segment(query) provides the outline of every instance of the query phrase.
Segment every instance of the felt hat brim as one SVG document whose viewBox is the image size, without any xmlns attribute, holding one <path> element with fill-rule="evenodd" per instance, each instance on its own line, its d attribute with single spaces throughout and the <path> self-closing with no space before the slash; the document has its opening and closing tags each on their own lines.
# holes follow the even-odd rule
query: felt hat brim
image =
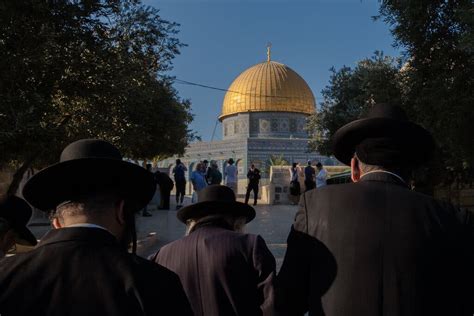
<svg viewBox="0 0 474 316">
<path fill-rule="evenodd" d="M 146 206 L 152 198 L 157 188 L 152 173 L 139 166 L 122 160 L 102 158 L 82 158 L 57 163 L 42 170 L 29 179 L 23 189 L 23 196 L 31 205 L 43 211 L 51 211 L 59 204 L 87 194 L 106 190 L 116 193 L 136 211 Z"/>
<path fill-rule="evenodd" d="M 366 138 L 387 137 L 399 140 L 404 144 L 405 152 L 410 163 L 414 166 L 420 165 L 428 160 L 432 157 L 434 149 L 434 141 L 430 133 L 420 126 L 409 121 L 403 121 L 389 118 L 379 117 L 368 118 L 360 119 L 349 123 L 337 130 L 332 139 L 333 151 L 336 158 L 344 164 L 349 165 L 359 143 Z"/>
<path fill-rule="evenodd" d="M 15 242 L 18 244 L 28 246 L 34 246 L 38 243 L 36 238 L 28 228 L 24 227 L 14 227 L 13 229 L 16 235 L 15 238 Z"/>
<path fill-rule="evenodd" d="M 219 214 L 228 214 L 235 217 L 246 217 L 246 223 L 251 221 L 255 218 L 256 214 L 255 209 L 247 204 L 241 202 L 235 201 L 203 201 L 192 204 L 182 208 L 177 212 L 177 217 L 181 222 L 185 223 L 189 219 L 196 219 L 201 218 L 208 215 Z"/>
</svg>

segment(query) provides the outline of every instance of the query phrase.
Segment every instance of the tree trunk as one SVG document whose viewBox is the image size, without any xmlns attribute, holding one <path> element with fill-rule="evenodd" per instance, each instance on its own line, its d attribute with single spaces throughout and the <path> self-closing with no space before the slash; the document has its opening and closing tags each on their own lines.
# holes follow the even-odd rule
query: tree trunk
<svg viewBox="0 0 474 316">
<path fill-rule="evenodd" d="M 7 191 L 7 196 L 11 196 L 16 194 L 18 190 L 20 184 L 26 171 L 27 171 L 33 162 L 39 155 L 42 151 L 37 151 L 37 152 L 33 154 L 25 160 L 21 166 L 16 171 L 13 176 L 12 182 L 11 182 Z"/>
<path fill-rule="evenodd" d="M 15 195 L 17 191 L 25 173 L 37 157 L 41 155 L 44 149 L 43 148 L 37 150 L 30 155 L 23 163 L 19 169 L 15 173 L 12 181 L 8 189 L 7 194 L 8 196 Z M 57 131 L 65 125 L 71 119 L 72 115 L 66 115 L 56 126 L 52 127 L 54 131 Z"/>
</svg>

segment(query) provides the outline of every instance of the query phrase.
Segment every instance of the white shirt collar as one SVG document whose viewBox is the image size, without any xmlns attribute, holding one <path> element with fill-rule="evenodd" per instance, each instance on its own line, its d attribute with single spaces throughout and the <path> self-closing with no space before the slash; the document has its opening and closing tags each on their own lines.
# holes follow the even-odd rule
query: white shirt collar
<svg viewBox="0 0 474 316">
<path fill-rule="evenodd" d="M 109 231 L 105 227 L 98 225 L 90 223 L 80 223 L 76 224 L 65 226 L 65 228 L 78 227 L 95 228 L 102 229 L 106 231 Z"/>
<path fill-rule="evenodd" d="M 386 173 L 391 175 L 399 179 L 402 183 L 406 184 L 405 180 L 400 176 L 394 173 L 384 170 L 374 170 L 363 174 L 360 178 L 362 178 L 367 175 L 373 173 Z"/>
</svg>

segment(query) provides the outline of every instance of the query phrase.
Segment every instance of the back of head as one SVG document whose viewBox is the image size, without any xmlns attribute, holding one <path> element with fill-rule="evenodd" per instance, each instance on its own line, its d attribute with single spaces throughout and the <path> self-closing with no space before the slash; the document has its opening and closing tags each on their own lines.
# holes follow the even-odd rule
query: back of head
<svg viewBox="0 0 474 316">
<path fill-rule="evenodd" d="M 405 180 L 409 179 L 414 168 L 407 157 L 409 154 L 404 150 L 402 141 L 394 138 L 366 138 L 356 146 L 356 151 L 354 157 L 360 162 L 359 166 L 362 172 L 365 173 L 377 170 L 383 170 L 392 172 L 397 174 Z"/>
<path fill-rule="evenodd" d="M 198 218 L 191 218 L 186 221 L 186 235 L 188 235 L 194 231 L 198 228 L 202 226 L 216 226 L 229 229 L 236 232 L 244 232 L 246 224 L 246 217 L 239 217 L 233 216 L 229 214 L 213 214 Z"/>
<path fill-rule="evenodd" d="M 373 170 L 386 170 L 397 174 L 406 180 L 413 169 L 425 163 L 432 158 L 435 146 L 433 138 L 429 132 L 421 126 L 409 120 L 405 112 L 401 107 L 389 104 L 378 103 L 368 110 L 366 117 L 351 122 L 338 129 L 332 138 L 334 154 L 338 160 L 354 169 L 354 159 Z M 358 177 L 357 172 L 353 173 L 353 180 Z M 365 169 L 361 168 L 362 174 Z"/>
<path fill-rule="evenodd" d="M 99 222 L 108 221 L 112 214 L 112 210 L 121 200 L 120 196 L 113 192 L 102 191 L 95 194 L 90 194 L 78 197 L 71 201 L 67 201 L 57 206 L 55 210 L 51 215 L 52 218 L 57 218 L 63 222 L 66 220 L 72 221 L 76 218 L 80 217 L 88 219 L 88 222 Z"/>
</svg>

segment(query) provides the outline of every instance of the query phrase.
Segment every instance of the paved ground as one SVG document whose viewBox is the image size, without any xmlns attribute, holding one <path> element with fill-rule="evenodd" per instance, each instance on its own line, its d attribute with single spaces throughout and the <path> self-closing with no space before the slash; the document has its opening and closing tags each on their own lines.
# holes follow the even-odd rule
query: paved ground
<svg viewBox="0 0 474 316">
<path fill-rule="evenodd" d="M 286 248 L 286 241 L 297 207 L 290 205 L 256 205 L 256 218 L 245 227 L 247 232 L 261 235 L 274 255 L 277 261 L 277 267 L 280 267 Z M 166 244 L 183 236 L 186 226 L 177 220 L 175 207 L 174 196 L 171 196 L 171 211 L 157 210 L 153 205 L 148 208 L 153 217 L 147 217 L 137 216 L 138 254 L 142 256 L 146 257 L 152 254 L 161 247 Z M 49 226 L 29 226 L 38 239 L 50 229 Z M 185 205 L 190 203 L 190 199 L 186 197 Z"/>
</svg>

